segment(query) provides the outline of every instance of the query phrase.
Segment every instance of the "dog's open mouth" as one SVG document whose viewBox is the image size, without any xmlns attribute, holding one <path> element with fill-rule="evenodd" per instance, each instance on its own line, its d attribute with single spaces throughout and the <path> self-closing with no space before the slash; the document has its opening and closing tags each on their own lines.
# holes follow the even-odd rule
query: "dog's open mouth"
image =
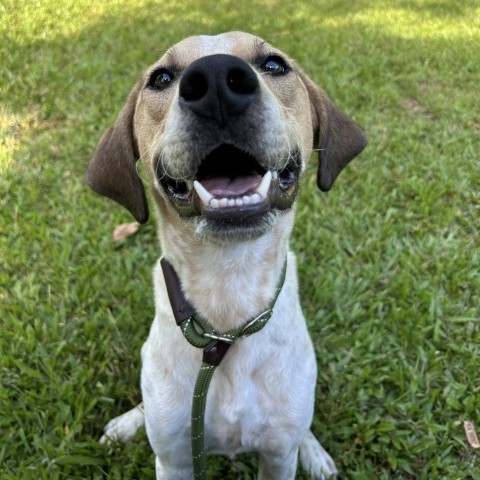
<svg viewBox="0 0 480 480">
<path fill-rule="evenodd" d="M 214 150 L 203 159 L 193 179 L 183 181 L 173 180 L 164 174 L 159 181 L 175 209 L 183 216 L 193 216 L 202 215 L 208 218 L 224 220 L 232 220 L 246 218 L 263 214 L 273 209 L 285 210 L 291 207 L 297 194 L 300 169 L 299 152 L 291 156 L 285 167 L 280 170 L 268 170 L 263 166 L 261 161 L 231 145 L 224 144 Z"/>
</svg>

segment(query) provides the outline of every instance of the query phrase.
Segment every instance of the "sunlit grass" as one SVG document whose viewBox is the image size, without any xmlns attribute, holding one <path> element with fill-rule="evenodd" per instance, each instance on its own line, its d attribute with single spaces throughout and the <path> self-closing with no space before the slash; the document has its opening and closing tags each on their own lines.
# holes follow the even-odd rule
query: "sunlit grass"
<svg viewBox="0 0 480 480">
<path fill-rule="evenodd" d="M 380 1 L 370 3 L 369 7 L 347 16 L 337 15 L 326 20 L 325 24 L 333 26 L 339 26 L 347 24 L 357 23 L 367 29 L 375 29 L 399 38 L 423 40 L 421 39 L 439 39 L 457 41 L 474 41 L 479 39 L 480 17 L 480 7 L 473 4 L 467 8 L 459 7 L 457 12 L 448 13 L 445 9 L 445 5 L 438 4 L 437 8 L 430 6 L 430 2 L 409 2 Z"/>
<path fill-rule="evenodd" d="M 14 160 L 13 156 L 15 151 L 19 146 L 20 141 L 18 137 L 21 131 L 28 129 L 28 126 L 26 121 L 14 115 L 12 115 L 5 111 L 0 111 L 1 120 L 0 121 L 0 174 L 4 174 L 9 167 L 13 164 Z"/>
</svg>

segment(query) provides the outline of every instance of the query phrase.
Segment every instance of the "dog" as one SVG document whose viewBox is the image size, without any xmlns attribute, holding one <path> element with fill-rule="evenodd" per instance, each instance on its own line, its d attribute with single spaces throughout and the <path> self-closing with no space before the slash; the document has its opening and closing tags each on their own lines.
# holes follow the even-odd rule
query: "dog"
<svg viewBox="0 0 480 480">
<path fill-rule="evenodd" d="M 262 330 L 231 345 L 213 377 L 208 394 L 205 416 L 205 448 L 208 454 L 234 455 L 245 452 L 259 453 L 259 479 L 285 480 L 295 478 L 298 456 L 304 469 L 315 479 L 325 479 L 337 475 L 335 464 L 311 432 L 317 371 L 315 355 L 299 302 L 295 255 L 288 249 L 299 184 L 312 150 L 318 152 L 317 187 L 327 192 L 342 169 L 366 147 L 367 139 L 362 129 L 340 110 L 289 56 L 256 36 L 238 31 L 212 36 L 192 36 L 171 47 L 136 83 L 116 121 L 102 136 L 87 168 L 87 180 L 92 189 L 126 207 L 141 224 L 147 221 L 149 213 L 144 185 L 137 171 L 139 161 L 147 172 L 157 213 L 162 252 L 179 281 L 181 293 L 190 307 L 219 333 L 245 325 L 267 309 L 279 290 L 271 317 Z M 141 384 L 143 404 L 108 423 L 103 439 L 128 440 L 144 422 L 149 441 L 156 455 L 156 478 L 168 480 L 193 478 L 190 413 L 195 380 L 202 361 L 202 351 L 188 343 L 177 323 L 160 260 L 153 270 L 156 313 L 148 338 L 142 348 Z M 285 267 L 285 280 L 279 285 Z"/>
</svg>

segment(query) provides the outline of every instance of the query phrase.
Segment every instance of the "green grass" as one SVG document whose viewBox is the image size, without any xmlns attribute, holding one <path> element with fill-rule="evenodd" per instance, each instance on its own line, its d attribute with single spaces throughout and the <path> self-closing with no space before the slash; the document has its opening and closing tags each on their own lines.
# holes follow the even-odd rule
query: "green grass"
<svg viewBox="0 0 480 480">
<path fill-rule="evenodd" d="M 480 454 L 467 444 L 461 422 L 471 419 L 480 431 L 480 127 L 478 92 L 480 73 L 480 4 L 470 1 L 431 0 L 290 2 L 285 0 L 193 2 L 40 0 L 33 2 L 5 1 L 0 5 L 0 329 L 0 479 L 154 479 L 154 460 L 143 430 L 127 445 L 101 446 L 96 442 L 106 421 L 139 402 L 139 352 L 153 315 L 151 268 L 159 252 L 153 220 L 121 246 L 113 245 L 110 236 L 115 225 L 129 220 L 128 212 L 89 191 L 84 182 L 85 165 L 103 130 L 113 121 L 137 75 L 171 44 L 188 35 L 238 29 L 254 32 L 290 53 L 342 108 L 363 125 L 371 140 L 366 151 L 346 169 L 328 195 L 315 190 L 314 163 L 310 163 L 300 201 L 292 245 L 298 256 L 302 301 L 318 354 L 319 374 L 314 430 L 347 479 L 480 479 Z M 256 459 L 248 456 L 232 462 L 213 458 L 209 463 L 209 478 L 254 478 Z"/>
</svg>

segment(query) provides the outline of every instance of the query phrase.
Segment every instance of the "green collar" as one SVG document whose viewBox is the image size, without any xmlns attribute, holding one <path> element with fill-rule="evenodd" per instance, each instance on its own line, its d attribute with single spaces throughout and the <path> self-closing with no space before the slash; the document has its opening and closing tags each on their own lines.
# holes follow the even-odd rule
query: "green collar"
<svg viewBox="0 0 480 480">
<path fill-rule="evenodd" d="M 268 309 L 239 328 L 232 329 L 222 334 L 216 332 L 209 322 L 198 315 L 196 311 L 185 298 L 177 275 L 171 264 L 163 257 L 161 263 L 169 298 L 177 325 L 180 327 L 187 341 L 197 348 L 202 348 L 204 352 L 203 361 L 211 365 L 218 366 L 231 345 L 240 337 L 248 336 L 261 330 L 271 317 L 274 307 L 285 280 L 287 262 L 285 262 L 275 294 L 269 305 Z"/>
</svg>

